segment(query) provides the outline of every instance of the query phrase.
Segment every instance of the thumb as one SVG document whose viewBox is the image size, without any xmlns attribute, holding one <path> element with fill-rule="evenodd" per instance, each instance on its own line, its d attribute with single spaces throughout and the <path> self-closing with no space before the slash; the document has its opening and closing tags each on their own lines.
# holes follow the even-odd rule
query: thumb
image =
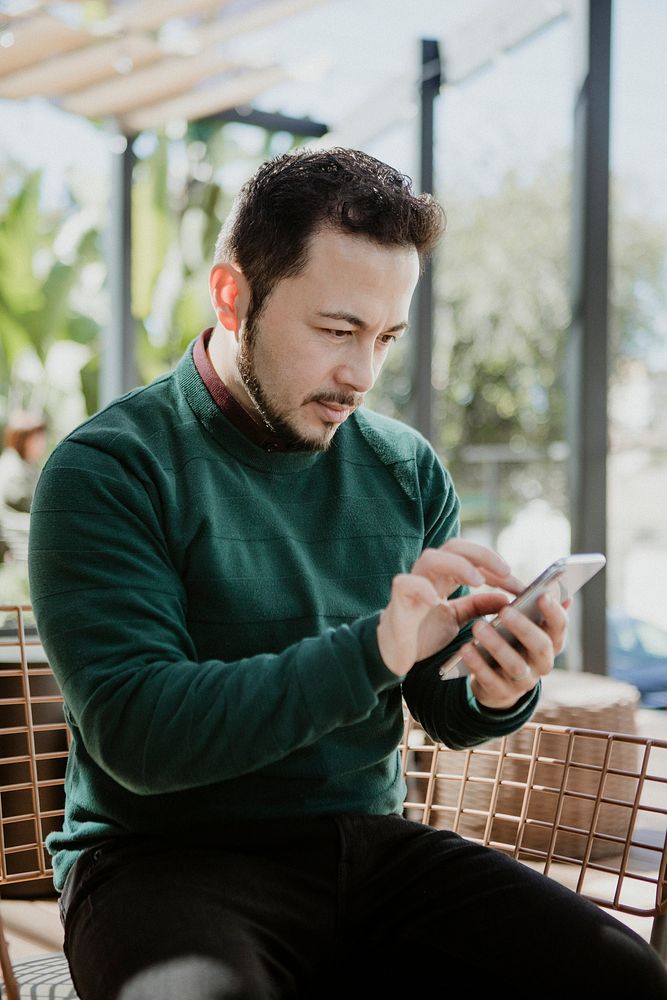
<svg viewBox="0 0 667 1000">
<path fill-rule="evenodd" d="M 469 620 L 497 613 L 511 601 L 508 595 L 500 592 L 484 592 L 467 595 L 448 602 L 456 614 L 457 622 L 460 629 Z"/>
</svg>

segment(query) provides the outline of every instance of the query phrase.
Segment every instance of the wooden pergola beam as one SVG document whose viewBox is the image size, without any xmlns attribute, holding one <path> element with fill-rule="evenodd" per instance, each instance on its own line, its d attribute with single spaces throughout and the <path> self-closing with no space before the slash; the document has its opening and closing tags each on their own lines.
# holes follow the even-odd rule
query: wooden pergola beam
<svg viewBox="0 0 667 1000">
<path fill-rule="evenodd" d="M 192 49 L 182 54 L 166 52 L 154 32 L 175 17 L 209 13 L 213 9 L 218 16 L 229 1 L 211 0 L 143 0 L 132 5 L 113 6 L 109 18 L 94 22 L 88 30 L 76 30 L 52 16 L 39 14 L 16 24 L 14 45 L 4 51 L 0 69 L 0 97 L 15 100 L 38 96 L 57 100 L 65 110 L 90 118 L 123 117 L 144 107 L 155 128 L 164 123 L 155 120 L 155 107 L 164 102 L 170 115 L 170 100 L 207 79 L 218 81 L 222 74 L 238 67 L 220 48 L 233 38 L 260 30 L 318 4 L 322 0 L 276 0 L 256 6 L 239 14 L 207 20 L 205 24 L 194 24 L 187 37 Z"/>
<path fill-rule="evenodd" d="M 131 74 L 120 76 L 116 73 L 112 78 L 67 97 L 62 103 L 63 109 L 85 116 L 94 117 L 113 116 L 123 119 L 143 107 L 152 117 L 154 105 L 169 102 L 184 91 L 209 78 L 217 78 L 222 74 L 239 67 L 238 63 L 227 58 L 220 52 L 221 44 L 238 35 L 249 33 L 290 16 L 320 0 L 283 0 L 235 17 L 226 18 L 193 31 L 192 39 L 197 47 L 197 52 L 186 56 L 180 55 L 162 56 L 159 61 L 143 68 L 134 68 Z"/>
<path fill-rule="evenodd" d="M 34 65 L 41 60 L 48 59 L 54 55 L 82 48 L 90 43 L 92 37 L 88 31 L 75 29 L 47 15 L 36 15 L 28 20 L 12 25 L 12 33 L 14 41 L 11 47 L 3 49 L 0 61 L 0 78 L 4 78 L 15 72 Z"/>
<path fill-rule="evenodd" d="M 131 61 L 132 77 L 143 67 L 162 59 L 162 52 L 156 41 L 148 36 L 133 34 L 121 39 L 106 41 L 93 41 L 74 52 L 59 54 L 0 79 L 0 97 L 8 99 L 25 99 L 36 95 L 51 98 L 75 92 L 104 80 L 126 79 L 119 76 L 118 60 L 125 57 Z"/>
<path fill-rule="evenodd" d="M 193 57 L 171 56 L 144 68 L 133 69 L 132 73 L 112 79 L 65 98 L 60 104 L 65 110 L 87 117 L 115 116 L 120 118 L 142 107 L 148 107 L 172 98 L 207 79 L 238 68 L 239 64 L 226 59 L 219 51 L 209 51 Z"/>
<path fill-rule="evenodd" d="M 158 128 L 171 121 L 188 121 L 201 119 L 223 110 L 248 103 L 260 93 L 290 78 L 293 74 L 284 67 L 272 66 L 243 73 L 221 84 L 216 82 L 206 87 L 174 97 L 169 100 L 142 107 L 133 112 L 119 117 L 119 123 L 125 135 L 132 135 L 147 129 Z"/>
</svg>

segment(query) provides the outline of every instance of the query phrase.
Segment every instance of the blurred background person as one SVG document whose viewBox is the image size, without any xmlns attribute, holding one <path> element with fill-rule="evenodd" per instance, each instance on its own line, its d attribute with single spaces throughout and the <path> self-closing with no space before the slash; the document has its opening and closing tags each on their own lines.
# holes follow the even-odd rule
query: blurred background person
<svg viewBox="0 0 667 1000">
<path fill-rule="evenodd" d="M 47 426 L 43 415 L 26 411 L 16 411 L 9 415 L 4 432 L 3 450 L 0 456 L 0 548 L 3 560 L 27 565 L 27 556 L 30 512 L 34 490 L 47 449 Z"/>
</svg>

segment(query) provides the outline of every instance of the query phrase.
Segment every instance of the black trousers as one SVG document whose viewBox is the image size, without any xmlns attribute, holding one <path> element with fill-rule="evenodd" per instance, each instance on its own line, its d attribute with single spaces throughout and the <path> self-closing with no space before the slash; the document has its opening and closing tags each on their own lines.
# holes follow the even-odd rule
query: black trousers
<svg viewBox="0 0 667 1000">
<path fill-rule="evenodd" d="M 161 840 L 134 838 L 107 842 L 81 856 L 70 873 L 61 898 L 66 951 L 80 1000 L 267 1000 L 271 998 L 328 998 L 445 996 L 462 985 L 478 996 L 619 998 L 641 1000 L 667 998 L 667 969 L 646 942 L 623 924 L 564 887 L 495 851 L 398 816 L 344 816 L 278 821 L 225 831 L 224 843 L 183 847 Z"/>
</svg>

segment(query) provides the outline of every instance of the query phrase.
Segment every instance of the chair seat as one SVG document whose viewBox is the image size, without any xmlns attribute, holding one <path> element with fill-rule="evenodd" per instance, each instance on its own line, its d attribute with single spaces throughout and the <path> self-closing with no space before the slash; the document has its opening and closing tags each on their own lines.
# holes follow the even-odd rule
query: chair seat
<svg viewBox="0 0 667 1000">
<path fill-rule="evenodd" d="M 19 989 L 19 997 L 34 1000 L 79 1000 L 73 986 L 66 958 L 63 953 L 48 953 L 12 963 L 14 972 Z M 7 995 L 3 986 L 0 992 L 3 1000 Z"/>
</svg>

